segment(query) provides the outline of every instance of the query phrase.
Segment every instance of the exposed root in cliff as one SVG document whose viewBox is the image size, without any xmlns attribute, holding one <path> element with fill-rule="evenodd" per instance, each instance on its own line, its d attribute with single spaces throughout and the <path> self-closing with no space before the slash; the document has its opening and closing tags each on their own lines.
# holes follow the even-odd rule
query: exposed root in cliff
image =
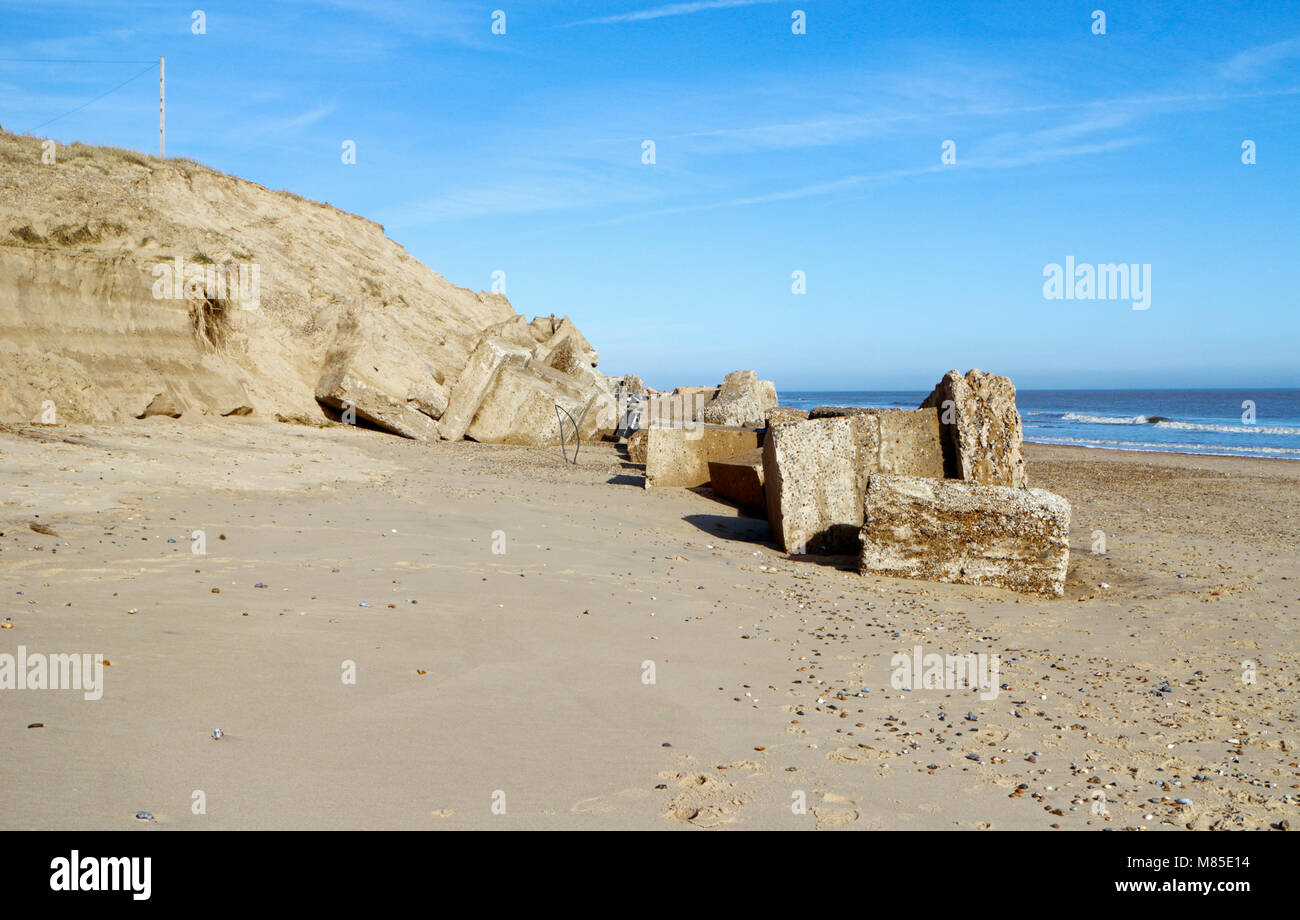
<svg viewBox="0 0 1300 920">
<path fill-rule="evenodd" d="M 192 301 L 190 305 L 190 321 L 196 339 L 204 350 L 223 351 L 226 345 L 230 323 L 228 304 L 224 300 L 213 297 L 206 297 L 201 300 Z"/>
</svg>

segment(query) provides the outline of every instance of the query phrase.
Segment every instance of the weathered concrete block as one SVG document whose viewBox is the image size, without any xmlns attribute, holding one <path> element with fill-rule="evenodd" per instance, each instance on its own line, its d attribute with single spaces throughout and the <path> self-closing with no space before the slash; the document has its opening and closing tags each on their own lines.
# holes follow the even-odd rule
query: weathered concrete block
<svg viewBox="0 0 1300 920">
<path fill-rule="evenodd" d="M 536 348 L 538 344 L 531 328 L 522 315 L 517 314 L 509 319 L 489 326 L 480 333 L 474 347 L 489 339 L 498 339 L 520 347 L 531 349 Z"/>
<path fill-rule="evenodd" d="M 449 403 L 447 389 L 431 377 L 413 384 L 407 392 L 407 401 L 416 409 L 434 419 L 439 419 L 446 410 Z"/>
<path fill-rule="evenodd" d="M 880 446 L 878 458 L 872 465 L 872 471 L 904 475 L 912 475 L 942 478 L 945 474 L 943 449 L 937 409 L 904 410 L 860 407 L 820 406 L 810 411 L 809 418 L 815 419 L 871 415 L 880 419 Z"/>
<path fill-rule="evenodd" d="M 646 448 L 648 436 L 648 429 L 641 428 L 631 433 L 628 438 L 627 446 L 630 462 L 638 464 L 646 464 Z"/>
<path fill-rule="evenodd" d="M 483 340 L 475 349 L 451 392 L 448 405 L 438 422 L 443 439 L 461 440 L 464 436 L 494 382 L 497 372 L 503 364 L 526 365 L 530 358 L 530 351 L 502 340 L 490 337 Z"/>
<path fill-rule="evenodd" d="M 744 395 L 752 395 L 757 387 L 758 379 L 755 370 L 737 370 L 727 374 L 719 388 L 717 398 L 724 399 Z"/>
<path fill-rule="evenodd" d="M 551 316 L 553 333 L 537 346 L 535 352 L 535 360 L 561 370 L 566 370 L 555 354 L 558 350 L 563 349 L 574 357 L 564 357 L 563 361 L 579 360 L 593 368 L 598 364 L 598 353 L 567 316 L 557 322 Z M 532 323 L 536 324 L 540 318 L 535 318 Z M 529 331 L 536 331 L 535 325 Z"/>
<path fill-rule="evenodd" d="M 881 409 L 874 412 L 879 420 L 880 428 L 879 458 L 875 469 L 881 473 L 939 478 L 945 477 L 938 409 L 898 410 Z"/>
<path fill-rule="evenodd" d="M 551 368 L 505 364 L 498 369 L 492 386 L 483 399 L 466 433 L 467 437 L 478 442 L 538 446 L 556 445 L 560 440 L 560 418 L 564 418 L 565 437 L 571 444 L 573 432 L 568 419 L 556 413 L 557 404 L 567 410 L 578 423 L 582 440 L 595 440 L 600 424 L 600 413 L 594 403 L 598 394 L 583 389 L 572 378 Z"/>
<path fill-rule="evenodd" d="M 872 414 L 782 423 L 769 428 L 764 446 L 765 491 L 768 517 L 773 537 L 787 552 L 829 554 L 857 552 L 867 480 L 879 457 L 879 419 Z"/>
<path fill-rule="evenodd" d="M 587 361 L 575 336 L 571 334 L 562 339 L 552 347 L 541 345 L 536 346 L 530 366 L 546 366 L 574 379 L 585 389 L 612 395 L 613 391 L 604 375 L 600 373 Z"/>
<path fill-rule="evenodd" d="M 754 370 L 739 370 L 728 373 L 705 411 L 705 421 L 713 421 L 709 417 L 710 412 L 716 415 L 736 418 L 742 414 L 747 415 L 745 422 L 755 424 L 763 422 L 765 410 L 777 406 L 778 400 L 774 383 L 769 380 L 759 380 Z"/>
<path fill-rule="evenodd" d="M 768 427 L 785 422 L 805 420 L 810 417 L 809 411 L 786 407 L 773 407 L 765 410 L 765 421 Z"/>
<path fill-rule="evenodd" d="M 676 391 L 672 394 L 653 394 L 646 402 L 641 424 L 646 427 L 679 427 L 701 422 L 704 409 L 710 398 L 703 388 L 678 388 L 681 392 Z"/>
<path fill-rule="evenodd" d="M 340 323 L 334 339 L 322 363 L 314 394 L 318 402 L 348 417 L 353 409 L 357 418 L 387 431 L 418 440 L 437 440 L 439 430 L 434 420 L 406 400 L 411 374 L 405 363 L 410 359 L 398 350 L 376 345 L 357 331 L 360 320 L 353 318 Z"/>
<path fill-rule="evenodd" d="M 765 507 L 763 453 L 761 449 L 755 448 L 727 458 L 708 461 L 710 487 L 714 494 L 748 509 L 763 511 Z"/>
<path fill-rule="evenodd" d="M 548 317 L 537 316 L 529 324 L 530 329 L 536 342 L 540 344 L 546 342 L 554 333 L 559 321 L 553 314 Z"/>
<path fill-rule="evenodd" d="M 935 408 L 939 411 L 947 477 L 980 484 L 1026 488 L 1028 483 L 1022 452 L 1022 424 L 1015 402 L 1015 388 L 1010 379 L 972 369 L 964 377 L 954 370 L 949 371 L 922 404 L 922 408 Z"/>
<path fill-rule="evenodd" d="M 865 407 L 843 406 L 818 406 L 809 411 L 807 417 L 812 419 L 842 417 L 855 415 L 874 414 L 876 410 Z"/>
<path fill-rule="evenodd" d="M 697 396 L 702 397 L 704 402 L 708 402 L 719 395 L 719 387 L 715 386 L 687 386 L 674 388 L 670 395 L 675 396 L 689 396 L 693 397 Z"/>
<path fill-rule="evenodd" d="M 705 406 L 702 413 L 702 420 L 709 424 L 728 426 L 760 426 L 764 424 L 764 412 L 751 396 L 743 395 L 716 399 Z"/>
<path fill-rule="evenodd" d="M 701 426 L 693 429 L 672 427 L 655 427 L 648 429 L 646 445 L 646 487 L 659 486 L 693 487 L 709 482 L 709 461 L 732 456 L 743 451 L 758 448 L 761 442 L 761 432 L 755 429 Z"/>
<path fill-rule="evenodd" d="M 864 505 L 864 524 L 860 532 L 860 572 L 882 575 L 1007 588 L 1015 591 L 1062 596 L 1068 566 L 1070 505 L 1066 499 L 1046 491 L 974 484 L 954 480 L 874 474 L 870 478 Z"/>
<path fill-rule="evenodd" d="M 317 386 L 316 397 L 319 402 L 347 415 L 349 408 L 355 410 L 356 417 L 385 430 L 416 440 L 435 441 L 439 436 L 438 423 L 406 401 L 396 399 L 349 370 L 337 370 L 323 376 Z"/>
<path fill-rule="evenodd" d="M 646 392 L 646 386 L 642 378 L 635 374 L 629 373 L 620 378 L 610 378 L 610 389 L 620 391 L 625 394 L 632 395 L 642 394 Z"/>
</svg>

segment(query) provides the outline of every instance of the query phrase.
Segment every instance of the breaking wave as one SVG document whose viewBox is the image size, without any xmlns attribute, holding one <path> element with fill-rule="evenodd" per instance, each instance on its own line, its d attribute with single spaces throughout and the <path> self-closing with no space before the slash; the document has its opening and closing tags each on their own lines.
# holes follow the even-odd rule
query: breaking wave
<svg viewBox="0 0 1300 920">
<path fill-rule="evenodd" d="M 1025 440 L 1032 443 L 1053 444 L 1064 446 L 1078 446 L 1098 449 L 1152 451 L 1227 456 L 1237 456 L 1272 457 L 1290 459 L 1300 459 L 1300 448 L 1264 447 L 1260 446 L 1238 447 L 1223 445 L 1199 444 L 1184 444 L 1061 437 L 1026 437 Z"/>
<path fill-rule="evenodd" d="M 1148 416 L 1142 415 L 1127 417 L 1101 416 L 1076 413 L 1067 413 L 1062 416 L 1062 420 L 1089 424 L 1122 425 L 1150 424 L 1159 429 L 1257 435 L 1300 436 L 1300 428 L 1251 425 L 1237 425 L 1207 424 L 1169 420 L 1159 416 Z"/>
<path fill-rule="evenodd" d="M 1150 421 L 1149 417 L 1142 415 L 1127 417 L 1098 416 L 1071 412 L 1061 416 L 1064 421 L 1074 421 L 1095 424 L 1148 424 Z"/>
<path fill-rule="evenodd" d="M 1259 426 L 1253 425 L 1220 425 L 1170 421 L 1161 421 L 1155 426 L 1162 429 L 1231 433 L 1281 435 L 1292 436 L 1300 436 L 1300 428 Z"/>
</svg>

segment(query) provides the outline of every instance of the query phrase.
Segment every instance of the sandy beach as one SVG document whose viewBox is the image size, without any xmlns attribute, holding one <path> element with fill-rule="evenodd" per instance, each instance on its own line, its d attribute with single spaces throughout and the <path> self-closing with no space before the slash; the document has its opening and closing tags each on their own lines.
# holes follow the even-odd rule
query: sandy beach
<svg viewBox="0 0 1300 920">
<path fill-rule="evenodd" d="M 185 419 L 129 424 L 10 427 L 0 432 L 1 652 L 103 654 L 103 698 L 63 689 L 0 693 L 0 826 L 9 829 L 437 828 L 854 829 L 1262 829 L 1294 817 L 1300 793 L 1297 751 L 1300 465 L 1279 461 L 1025 446 L 1029 480 L 1073 503 L 1070 568 L 1064 599 L 1038 599 L 995 589 L 859 576 L 852 557 L 791 557 L 773 548 L 765 523 L 694 489 L 642 489 L 642 472 L 609 443 L 584 444 L 577 465 L 565 465 L 558 450 L 448 442 L 425 444 L 346 426 L 312 427 L 253 418 Z M 891 657 L 920 647 L 927 653 L 1000 656 L 1000 692 L 893 689 Z"/>
</svg>

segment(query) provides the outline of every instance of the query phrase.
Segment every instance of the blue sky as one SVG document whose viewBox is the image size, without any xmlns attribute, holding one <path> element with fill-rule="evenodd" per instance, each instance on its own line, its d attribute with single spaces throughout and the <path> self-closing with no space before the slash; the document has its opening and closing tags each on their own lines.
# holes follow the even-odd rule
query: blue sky
<svg viewBox="0 0 1300 920">
<path fill-rule="evenodd" d="M 0 2 L 0 58 L 167 61 L 168 153 L 376 219 L 414 255 L 457 284 L 486 290 L 498 269 L 519 312 L 570 314 L 599 350 L 605 373 L 638 372 L 655 386 L 712 382 L 736 367 L 752 367 L 785 389 L 927 388 L 951 366 L 1009 373 L 1021 387 L 1300 386 L 1300 6 L 1293 2 L 772 2 L 656 0 L 398 3 L 393 0 L 293 0 L 241 3 Z M 144 69 L 144 65 L 0 62 L 0 122 L 7 130 L 157 151 L 157 80 L 152 71 L 83 109 L 38 128 Z M 1124 300 L 1045 300 L 1043 268 L 1072 256 L 1076 262 L 1151 265 L 1151 308 L 1136 311 Z M 806 11 L 807 34 L 792 34 L 792 10 Z M 342 141 L 356 141 L 357 164 L 341 163 Z M 192 9 L 206 13 L 206 34 L 192 34 Z M 792 271 L 805 271 L 807 294 L 792 294 Z M 1257 163 L 1241 163 L 1244 140 L 1255 141 Z M 505 35 L 492 34 L 493 10 L 505 11 Z M 1106 12 L 1105 35 L 1094 34 L 1094 8 Z M 945 140 L 955 142 L 956 163 L 940 162 Z M 643 164 L 643 141 L 655 141 L 655 164 Z"/>
</svg>

